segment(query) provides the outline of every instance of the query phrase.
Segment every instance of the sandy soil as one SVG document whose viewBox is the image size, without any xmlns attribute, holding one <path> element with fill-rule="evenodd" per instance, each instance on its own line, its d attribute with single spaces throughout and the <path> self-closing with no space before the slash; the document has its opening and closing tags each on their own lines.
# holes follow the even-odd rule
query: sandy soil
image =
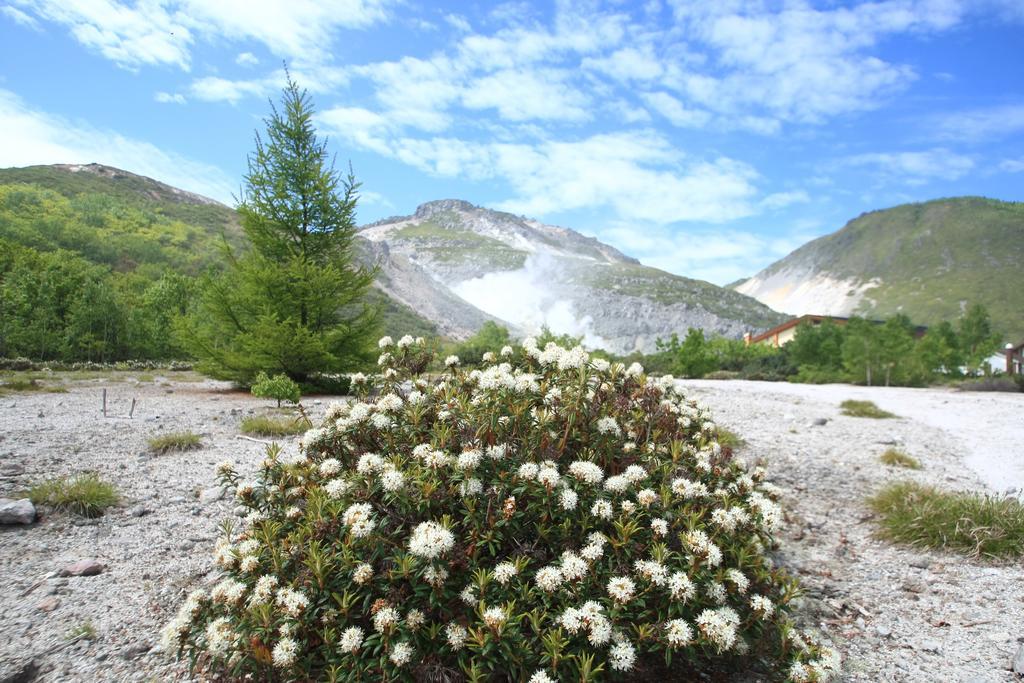
<svg viewBox="0 0 1024 683">
<path fill-rule="evenodd" d="M 825 632 L 844 654 L 846 681 L 1013 681 L 1008 665 L 1024 638 L 1024 569 L 1019 565 L 981 563 L 954 556 L 893 547 L 872 537 L 873 524 L 863 498 L 896 475 L 953 489 L 1020 488 L 1024 470 L 1023 395 L 958 394 L 946 391 L 699 381 L 685 383 L 693 394 L 713 407 L 717 421 L 745 437 L 744 458 L 766 458 L 771 477 L 785 490 L 788 516 L 778 559 L 798 573 L 807 591 L 802 619 Z M 231 459 L 244 474 L 254 470 L 264 447 L 236 438 L 241 415 L 266 410 L 267 404 L 211 381 L 187 382 L 161 377 L 152 382 L 98 380 L 72 383 L 67 394 L 25 394 L 0 397 L 0 497 L 46 477 L 94 469 L 119 485 L 126 503 L 94 522 L 51 513 L 32 526 L 0 528 L 0 630 L 0 679 L 35 667 L 37 681 L 161 681 L 185 678 L 182 668 L 152 649 L 159 631 L 187 590 L 215 579 L 210 554 L 220 521 L 233 513 L 231 501 L 200 499 L 199 493 L 214 486 L 213 465 Z M 146 440 L 157 434 L 187 429 L 203 435 L 203 449 L 155 457 L 146 452 Z M 891 421 L 839 416 L 840 400 L 865 397 L 902 417 Z M 893 442 L 923 462 L 920 472 L 895 471 L 878 463 L 877 456 Z M 57 570 L 82 558 L 95 558 L 108 566 L 99 576 L 58 578 Z M 139 399 L 134 419 L 103 418 L 99 411 L 102 388 L 106 387 L 115 413 L 126 413 L 132 397 Z M 94 639 L 69 640 L 68 633 L 86 623 L 97 630 Z M 329 399 L 307 402 L 315 413 L 322 411 Z"/>
</svg>

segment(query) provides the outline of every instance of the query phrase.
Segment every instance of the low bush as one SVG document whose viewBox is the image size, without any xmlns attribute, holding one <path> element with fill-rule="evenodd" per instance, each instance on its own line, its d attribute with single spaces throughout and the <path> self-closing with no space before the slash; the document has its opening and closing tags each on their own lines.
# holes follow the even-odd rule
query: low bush
<svg viewBox="0 0 1024 683">
<path fill-rule="evenodd" d="M 818 384 L 845 383 L 850 381 L 850 377 L 848 373 L 840 369 L 828 368 L 823 368 L 811 366 L 801 366 L 797 372 L 787 378 L 789 382 L 795 383 Z"/>
<path fill-rule="evenodd" d="M 794 627 L 789 615 L 798 586 L 767 556 L 782 518 L 777 489 L 764 482 L 762 469 L 748 469 L 714 438 L 721 433 L 706 410 L 679 393 L 672 378 L 648 379 L 640 368 L 590 358 L 581 348 L 539 347 L 527 339 L 521 352 L 505 348 L 481 370 L 464 371 L 455 357 L 447 358 L 447 372 L 433 383 L 407 376 L 416 348 L 384 348 L 379 380 L 359 385 L 359 401 L 330 405 L 324 423 L 301 437 L 299 455 L 286 458 L 271 446 L 254 482 L 241 480 L 230 462 L 218 466 L 219 477 L 248 511 L 241 526 L 226 522 L 214 554 L 223 576 L 210 592 L 194 591 L 162 633 L 164 647 L 185 656 L 200 674 L 219 679 L 319 681 L 590 681 L 627 676 L 666 676 L 668 671 L 720 671 L 724 665 L 800 682 L 827 680 L 838 670 L 838 655 Z"/>
<path fill-rule="evenodd" d="M 882 463 L 890 466 L 894 466 L 917 470 L 922 469 L 920 462 L 911 456 L 895 449 L 889 448 L 879 458 Z"/>
<path fill-rule="evenodd" d="M 149 449 L 155 453 L 161 454 L 176 451 L 184 451 L 197 449 L 201 447 L 201 436 L 188 431 L 165 434 L 149 439 L 148 443 Z"/>
<path fill-rule="evenodd" d="M 245 434 L 264 436 L 288 436 L 300 434 L 306 431 L 310 426 L 302 416 L 294 417 L 248 416 L 241 419 L 240 430 Z"/>
<path fill-rule="evenodd" d="M 742 373 L 738 371 L 726 370 L 715 370 L 704 375 L 704 379 L 715 380 L 728 380 L 741 379 Z"/>
<path fill-rule="evenodd" d="M 849 400 L 845 400 L 840 405 L 842 414 L 847 416 L 880 419 L 895 418 L 894 414 L 881 409 L 871 401 Z"/>
<path fill-rule="evenodd" d="M 301 391 L 299 385 L 283 373 L 270 377 L 264 372 L 259 372 L 256 377 L 251 389 L 253 396 L 277 400 L 277 407 L 281 406 L 282 400 L 294 404 L 298 404 L 301 398 Z"/>
<path fill-rule="evenodd" d="M 34 505 L 44 505 L 85 517 L 100 517 L 108 508 L 118 504 L 120 497 L 115 486 L 103 480 L 96 473 L 86 473 L 68 477 L 61 477 L 45 481 L 32 486 L 28 493 L 28 497 Z"/>
<path fill-rule="evenodd" d="M 1009 392 L 1011 393 L 1024 391 L 1024 376 L 1016 376 L 999 375 L 995 376 L 967 379 L 958 382 L 954 385 L 958 390 L 965 391 L 992 392 Z"/>
<path fill-rule="evenodd" d="M 949 492 L 911 482 L 896 482 L 887 486 L 869 500 L 869 505 L 881 518 L 881 535 L 888 539 L 917 546 L 956 551 L 975 557 L 1010 558 L 1024 556 L 1024 504 L 1014 497 L 1000 497 L 960 492 Z"/>
</svg>

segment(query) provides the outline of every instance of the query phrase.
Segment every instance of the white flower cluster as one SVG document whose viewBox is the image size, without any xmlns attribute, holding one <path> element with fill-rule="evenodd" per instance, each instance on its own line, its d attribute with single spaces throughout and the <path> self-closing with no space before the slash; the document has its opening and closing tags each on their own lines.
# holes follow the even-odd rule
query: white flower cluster
<svg viewBox="0 0 1024 683">
<path fill-rule="evenodd" d="M 640 365 L 612 364 L 581 349 L 526 341 L 521 355 L 510 347 L 486 355 L 480 370 L 464 371 L 455 355 L 444 360 L 449 371 L 434 383 L 397 374 L 421 341 L 408 336 L 379 340 L 384 377 L 353 379 L 361 398 L 328 406 L 325 423 L 302 437 L 302 459 L 270 458 L 261 466 L 259 483 L 240 483 L 230 463 L 219 468 L 247 509 L 246 526 L 217 542 L 216 562 L 224 574 L 208 593 L 193 594 L 161 635 L 167 650 L 202 649 L 202 660 L 235 667 L 256 633 L 264 648 L 262 663 L 272 662 L 281 678 L 317 679 L 325 670 L 314 633 L 333 632 L 333 652 L 355 656 L 344 661 L 356 677 L 406 677 L 425 650 L 449 667 L 459 657 L 489 657 L 475 649 L 481 633 L 521 652 L 530 683 L 547 683 L 568 675 L 566 668 L 537 658 L 543 646 L 522 624 L 533 613 L 570 636 L 567 653 L 594 651 L 596 663 L 615 676 L 636 669 L 639 657 L 682 647 L 742 655 L 756 638 L 785 633 L 785 600 L 766 577 L 771 566 L 764 549 L 782 518 L 776 491 L 761 482 L 765 473 L 735 465 L 715 441 L 719 431 L 707 411 L 684 397 L 673 377 L 649 378 Z M 792 680 L 824 680 L 839 667 L 828 650 L 802 639 L 783 651 L 793 651 Z M 320 587 L 315 554 L 299 546 L 326 533 L 330 541 L 320 547 L 353 600 L 341 609 Z"/>
</svg>

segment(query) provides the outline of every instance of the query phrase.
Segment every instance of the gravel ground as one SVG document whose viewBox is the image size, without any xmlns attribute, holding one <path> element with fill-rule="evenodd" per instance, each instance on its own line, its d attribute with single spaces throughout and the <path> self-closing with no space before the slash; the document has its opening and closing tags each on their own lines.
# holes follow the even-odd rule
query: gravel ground
<svg viewBox="0 0 1024 683">
<path fill-rule="evenodd" d="M 807 591 L 802 618 L 826 632 L 845 657 L 845 681 L 901 681 L 996 682 L 1017 680 L 1008 668 L 1024 637 L 1024 568 L 898 548 L 872 538 L 873 524 L 863 498 L 897 475 L 953 489 L 986 490 L 986 481 L 1001 488 L 1021 485 L 1014 473 L 1024 472 L 1023 395 L 962 394 L 946 391 L 699 381 L 685 383 L 692 393 L 713 408 L 717 421 L 746 438 L 745 458 L 766 458 L 771 478 L 785 490 L 788 517 L 779 558 L 799 575 Z M 150 681 L 189 680 L 183 669 L 152 649 L 161 626 L 171 617 L 187 589 L 213 580 L 211 552 L 220 521 L 232 514 L 230 500 L 209 500 L 215 463 L 232 459 L 243 474 L 255 470 L 264 446 L 236 438 L 242 415 L 267 411 L 267 404 L 216 382 L 157 377 L 153 382 L 94 380 L 72 382 L 66 394 L 19 394 L 0 397 L 0 497 L 50 476 L 92 470 L 117 483 L 126 501 L 96 521 L 49 513 L 32 526 L 0 527 L 0 615 L 0 681 Z M 157 457 L 145 451 L 151 436 L 188 429 L 204 436 L 202 449 Z M 840 416 L 838 403 L 845 398 L 867 398 L 905 418 L 876 420 Z M 895 472 L 876 459 L 892 443 L 921 460 L 924 470 Z M 88 557 L 107 565 L 97 576 L 58 578 L 60 568 Z M 101 416 L 100 395 L 105 387 L 114 413 L 126 414 L 133 397 L 138 399 L 134 419 Z M 88 623 L 96 637 L 73 640 L 68 634 Z M 987 460 L 983 446 L 998 446 L 1002 460 Z M 309 403 L 315 418 L 330 399 Z"/>
</svg>

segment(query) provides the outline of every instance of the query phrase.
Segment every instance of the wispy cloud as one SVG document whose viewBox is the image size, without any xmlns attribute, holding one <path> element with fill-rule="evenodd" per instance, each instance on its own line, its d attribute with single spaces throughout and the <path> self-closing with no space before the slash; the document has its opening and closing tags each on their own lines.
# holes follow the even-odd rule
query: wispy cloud
<svg viewBox="0 0 1024 683">
<path fill-rule="evenodd" d="M 32 17 L 21 10 L 11 5 L 6 5 L 0 8 L 0 14 L 20 25 L 29 28 L 38 32 L 42 30 L 42 28 L 37 20 Z"/>
<path fill-rule="evenodd" d="M 8 90 L 0 90 L 0 130 L 4 130 L 5 142 L 0 147 L 0 167 L 63 163 L 101 163 L 151 177 L 174 186 L 230 203 L 234 186 L 228 176 L 216 166 L 195 161 L 140 140 L 34 109 Z"/>
<path fill-rule="evenodd" d="M 873 168 L 883 180 L 900 182 L 910 185 L 919 185 L 935 180 L 957 180 L 975 168 L 975 162 L 971 157 L 956 153 L 946 148 L 936 148 L 927 150 L 912 152 L 880 152 L 855 155 L 840 161 L 840 165 Z"/>
<path fill-rule="evenodd" d="M 20 15 L 65 26 L 76 40 L 122 67 L 134 70 L 146 65 L 171 65 L 186 71 L 190 70 L 192 49 L 200 38 L 213 40 L 258 41 L 276 55 L 308 63 L 328 62 L 330 41 L 341 28 L 364 28 L 386 19 L 391 2 L 387 0 L 226 0 L 154 0 L 129 4 L 108 0 L 82 0 L 74 3 L 61 0 L 14 0 Z"/>
<path fill-rule="evenodd" d="M 170 93 L 159 91 L 154 96 L 154 100 L 160 103 L 164 103 L 185 104 L 187 101 L 183 95 L 179 93 Z"/>
<path fill-rule="evenodd" d="M 946 141 L 967 142 L 980 142 L 1006 138 L 1024 132 L 1024 104 L 1010 104 L 946 113 L 931 117 L 926 134 L 931 137 Z"/>
</svg>

